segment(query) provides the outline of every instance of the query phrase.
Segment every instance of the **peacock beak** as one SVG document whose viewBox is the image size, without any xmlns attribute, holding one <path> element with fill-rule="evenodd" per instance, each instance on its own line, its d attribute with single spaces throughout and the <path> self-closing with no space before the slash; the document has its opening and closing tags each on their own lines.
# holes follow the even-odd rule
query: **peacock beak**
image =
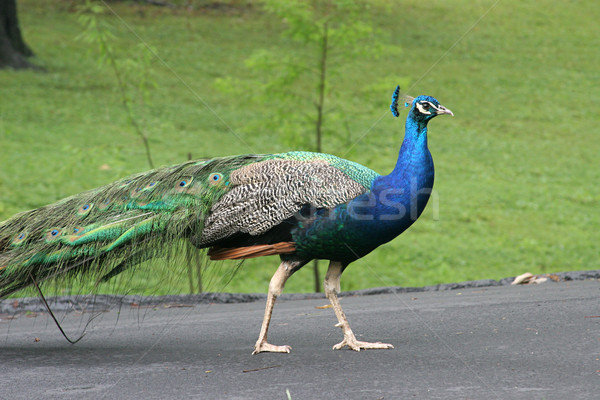
<svg viewBox="0 0 600 400">
<path fill-rule="evenodd" d="M 437 109 L 436 115 L 448 114 L 449 115 L 454 116 L 453 112 L 449 109 L 448 109 L 441 105 L 439 105 Z"/>
</svg>

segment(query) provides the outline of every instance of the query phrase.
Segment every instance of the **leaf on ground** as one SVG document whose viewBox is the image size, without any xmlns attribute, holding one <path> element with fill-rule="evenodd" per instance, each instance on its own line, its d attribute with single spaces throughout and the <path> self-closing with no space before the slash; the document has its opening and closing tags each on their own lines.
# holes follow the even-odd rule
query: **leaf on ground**
<svg viewBox="0 0 600 400">
<path fill-rule="evenodd" d="M 523 284 L 537 284 L 547 282 L 548 278 L 544 276 L 534 275 L 529 272 L 527 272 L 523 274 L 516 277 L 511 284 L 512 285 Z"/>
</svg>

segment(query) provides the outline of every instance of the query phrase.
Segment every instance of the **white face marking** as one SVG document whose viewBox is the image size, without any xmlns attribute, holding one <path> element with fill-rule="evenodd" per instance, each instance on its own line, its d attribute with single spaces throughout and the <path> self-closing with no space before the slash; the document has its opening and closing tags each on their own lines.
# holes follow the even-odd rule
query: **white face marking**
<svg viewBox="0 0 600 400">
<path fill-rule="evenodd" d="M 429 115 L 433 114 L 429 111 L 425 110 L 424 106 L 428 105 L 429 109 L 433 109 L 436 113 L 441 110 L 432 103 L 427 101 L 420 101 L 422 102 L 417 102 L 416 105 L 417 108 L 422 114 Z"/>
<path fill-rule="evenodd" d="M 424 101 L 420 102 L 418 102 L 417 101 L 416 106 L 420 113 L 424 114 L 429 115 L 432 113 L 430 112 L 425 110 L 423 105 L 426 104 L 430 105 L 431 107 L 431 103 Z"/>
</svg>

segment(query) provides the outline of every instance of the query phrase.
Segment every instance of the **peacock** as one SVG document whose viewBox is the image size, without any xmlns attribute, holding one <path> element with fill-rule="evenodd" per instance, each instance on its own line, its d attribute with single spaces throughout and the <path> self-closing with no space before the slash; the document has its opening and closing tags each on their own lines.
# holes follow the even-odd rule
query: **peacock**
<svg viewBox="0 0 600 400">
<path fill-rule="evenodd" d="M 395 167 L 390 174 L 383 176 L 360 164 L 327 154 L 300 151 L 263 155 L 242 155 L 187 162 L 133 175 L 102 187 L 81 193 L 46 206 L 18 214 L 0 224 L 0 299 L 30 285 L 59 277 L 83 277 L 106 280 L 145 260 L 165 255 L 173 242 L 186 239 L 194 248 L 207 249 L 206 255 L 212 260 L 238 260 L 278 254 L 281 263 L 270 281 L 262 326 L 253 352 L 290 352 L 291 346 L 270 344 L 267 339 L 270 320 L 276 299 L 281 293 L 288 278 L 313 259 L 330 260 L 324 283 L 324 291 L 331 304 L 343 333 L 343 340 L 332 349 L 347 347 L 353 350 L 394 348 L 390 343 L 357 341 L 338 299 L 341 275 L 349 264 L 396 237 L 414 223 L 426 206 L 434 183 L 434 165 L 427 144 L 427 128 L 429 121 L 438 115 L 454 114 L 431 96 L 412 97 L 405 96 L 405 106 L 410 107 L 405 124 L 405 135 Z M 392 95 L 391 109 L 394 116 L 399 117 L 400 87 Z"/>
</svg>

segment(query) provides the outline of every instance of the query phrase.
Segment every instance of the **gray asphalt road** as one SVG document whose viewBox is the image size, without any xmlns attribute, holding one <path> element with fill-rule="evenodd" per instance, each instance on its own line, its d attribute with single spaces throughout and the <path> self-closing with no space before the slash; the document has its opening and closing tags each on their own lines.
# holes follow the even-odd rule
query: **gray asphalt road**
<svg viewBox="0 0 600 400">
<path fill-rule="evenodd" d="M 328 303 L 323 299 L 281 301 L 276 305 L 270 336 L 271 343 L 292 345 L 292 354 L 251 354 L 263 314 L 263 302 L 236 304 L 200 304 L 192 307 L 144 308 L 127 306 L 99 314 L 88 326 L 86 336 L 75 346 L 65 341 L 47 315 L 32 317 L 22 314 L 12 320 L 3 315 L 0 324 L 0 398 L 12 399 L 287 399 L 286 390 L 295 399 L 600 399 L 600 280 L 586 280 L 514 287 L 506 286 L 427 292 L 343 297 L 342 304 L 358 339 L 386 341 L 396 345 L 394 350 L 334 351 L 330 347 L 342 339 L 332 310 L 316 308 Z M 93 314 L 61 314 L 63 327 L 72 337 L 77 335 Z"/>
</svg>

